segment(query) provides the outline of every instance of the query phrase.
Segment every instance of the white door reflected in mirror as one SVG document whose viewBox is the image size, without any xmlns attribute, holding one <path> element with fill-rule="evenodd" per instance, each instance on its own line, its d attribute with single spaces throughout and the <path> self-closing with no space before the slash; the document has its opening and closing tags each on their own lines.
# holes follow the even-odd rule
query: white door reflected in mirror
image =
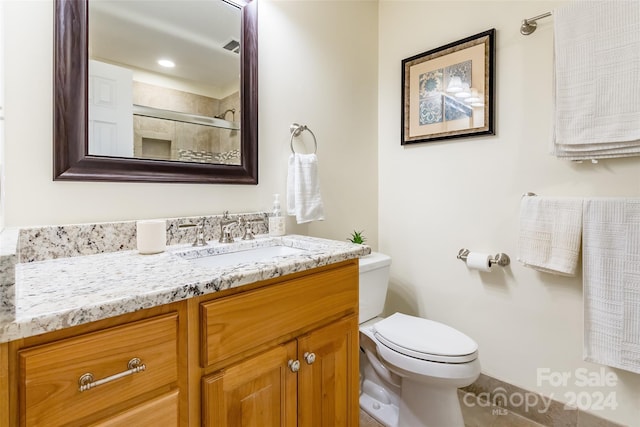
<svg viewBox="0 0 640 427">
<path fill-rule="evenodd" d="M 96 155 L 123 157 L 134 157 L 133 143 L 132 72 L 128 69 L 97 61 L 89 60 L 88 98 L 89 108 L 88 126 L 89 126 L 88 136 L 89 154 Z"/>
</svg>

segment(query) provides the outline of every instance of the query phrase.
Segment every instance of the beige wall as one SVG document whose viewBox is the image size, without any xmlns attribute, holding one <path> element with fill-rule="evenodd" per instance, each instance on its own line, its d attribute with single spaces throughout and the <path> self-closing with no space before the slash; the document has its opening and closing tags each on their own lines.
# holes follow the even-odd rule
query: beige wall
<svg viewBox="0 0 640 427">
<path fill-rule="evenodd" d="M 0 2 L 0 232 L 4 229 L 5 220 L 4 219 L 4 169 L 5 165 L 4 154 L 4 113 L 5 109 L 4 98 L 4 41 L 5 33 L 4 28 L 5 24 L 4 19 L 4 2 Z"/>
<path fill-rule="evenodd" d="M 372 1 L 312 1 L 304 0 L 261 2 L 259 12 L 260 28 L 260 83 L 262 104 L 260 122 L 261 135 L 266 135 L 268 146 L 261 145 L 261 151 L 268 150 L 274 164 L 261 166 L 262 171 L 268 170 L 279 182 L 284 182 L 286 175 L 286 158 L 291 154 L 289 125 L 294 122 L 307 125 L 317 137 L 321 186 L 327 221 L 311 223 L 307 234 L 344 240 L 353 229 L 364 230 L 370 244 L 377 245 L 377 111 L 377 3 Z M 311 135 L 305 132 L 300 140 L 310 149 L 313 145 Z M 271 50 L 263 48 L 267 39 Z M 279 191 L 284 194 L 284 186 Z"/>
<path fill-rule="evenodd" d="M 6 2 L 6 77 L 7 81 L 6 100 L 6 218 L 7 226 L 75 223 L 219 213 L 227 209 L 232 212 L 271 210 L 272 193 L 285 194 L 287 159 L 289 155 L 289 125 L 293 122 L 306 123 L 318 137 L 321 187 L 326 207 L 326 222 L 298 227 L 289 221 L 289 231 L 344 240 L 353 228 L 365 229 L 375 245 L 377 234 L 376 72 L 377 6 L 374 2 L 298 2 L 259 0 L 259 91 L 259 186 L 62 182 L 52 182 L 52 64 L 53 2 L 49 0 L 32 1 L 10 0 Z"/>
<path fill-rule="evenodd" d="M 4 173 L 5 164 L 4 153 L 5 142 L 4 133 L 4 113 L 5 109 L 4 96 L 4 37 L 5 39 L 4 28 L 5 24 L 4 19 L 4 2 L 0 2 L 0 232 L 4 229 L 5 224 L 4 193 L 4 182 L 5 184 Z"/>
<path fill-rule="evenodd" d="M 575 369 L 583 368 L 597 373 L 601 366 L 582 361 L 582 279 L 568 279 L 534 272 L 515 261 L 520 194 L 530 191 L 549 196 L 640 196 L 639 158 L 578 164 L 562 161 L 546 154 L 550 132 L 553 49 L 553 18 L 540 21 L 538 30 L 527 38 L 519 33 L 520 20 L 554 9 L 561 2 L 521 1 L 381 1 L 379 12 L 379 204 L 380 250 L 393 256 L 391 293 L 387 309 L 411 312 L 452 325 L 478 341 L 483 372 L 530 390 L 538 390 L 566 402 L 568 393 L 614 392 L 619 406 L 613 411 L 593 411 L 598 415 L 629 425 L 640 426 L 640 375 L 607 368 L 618 375 L 617 387 L 601 389 L 575 386 Z M 462 139 L 400 147 L 400 63 L 404 58 L 492 28 L 497 29 L 496 112 L 497 136 Z M 505 252 L 512 257 L 512 266 L 487 274 L 469 270 L 455 256 L 462 247 L 481 252 Z M 537 368 L 572 373 L 567 388 L 537 385 Z"/>
</svg>

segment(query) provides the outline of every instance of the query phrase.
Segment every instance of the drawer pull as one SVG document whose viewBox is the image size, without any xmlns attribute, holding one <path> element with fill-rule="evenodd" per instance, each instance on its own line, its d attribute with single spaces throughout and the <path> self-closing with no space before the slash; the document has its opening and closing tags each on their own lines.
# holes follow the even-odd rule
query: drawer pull
<svg viewBox="0 0 640 427">
<path fill-rule="evenodd" d="M 128 370 L 110 376 L 96 381 L 94 381 L 94 376 L 90 373 L 86 373 L 81 376 L 78 381 L 79 385 L 79 391 L 83 392 L 104 384 L 130 375 L 145 371 L 146 367 L 138 357 L 131 359 L 128 363 Z"/>
</svg>

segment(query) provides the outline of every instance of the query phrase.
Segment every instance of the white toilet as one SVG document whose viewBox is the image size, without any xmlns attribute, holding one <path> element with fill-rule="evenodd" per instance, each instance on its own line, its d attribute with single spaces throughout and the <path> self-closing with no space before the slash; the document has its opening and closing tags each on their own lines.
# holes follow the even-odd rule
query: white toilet
<svg viewBox="0 0 640 427">
<path fill-rule="evenodd" d="M 377 316 L 382 313 L 387 291 L 391 258 L 379 253 L 373 253 L 360 259 L 360 305 L 359 309 L 360 337 L 360 407 L 375 419 L 387 427 L 455 427 L 464 425 L 456 388 L 468 386 L 477 379 L 480 373 L 477 344 L 469 337 L 449 326 L 422 318 L 396 313 L 384 319 Z"/>
</svg>

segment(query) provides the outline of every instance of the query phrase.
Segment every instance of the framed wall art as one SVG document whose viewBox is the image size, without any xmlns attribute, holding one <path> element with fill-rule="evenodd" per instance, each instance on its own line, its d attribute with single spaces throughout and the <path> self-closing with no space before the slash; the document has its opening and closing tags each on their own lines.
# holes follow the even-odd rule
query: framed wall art
<svg viewBox="0 0 640 427">
<path fill-rule="evenodd" d="M 402 116 L 401 145 L 428 142 L 454 138 L 494 134 L 494 94 L 495 28 L 481 33 L 411 57 L 402 61 Z"/>
</svg>

